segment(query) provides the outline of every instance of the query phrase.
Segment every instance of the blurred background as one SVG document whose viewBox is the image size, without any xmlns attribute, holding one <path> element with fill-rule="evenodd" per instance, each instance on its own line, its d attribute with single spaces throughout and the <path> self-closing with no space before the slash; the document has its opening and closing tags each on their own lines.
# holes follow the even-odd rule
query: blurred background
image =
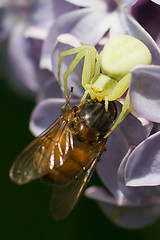
<svg viewBox="0 0 160 240">
<path fill-rule="evenodd" d="M 1 113 L 0 122 L 0 172 L 1 170 L 0 179 L 0 231 L 1 239 L 23 240 L 34 239 L 42 240 L 45 239 L 57 239 L 61 240 L 66 239 L 74 240 L 89 239 L 135 239 L 143 239 L 148 240 L 152 239 L 156 240 L 160 239 L 160 220 L 150 226 L 140 230 L 128 230 L 117 227 L 106 218 L 100 210 L 95 202 L 84 197 L 83 196 L 74 210 L 68 218 L 62 221 L 56 222 L 50 217 L 49 206 L 52 189 L 51 187 L 41 183 L 37 180 L 23 186 L 18 186 L 11 182 L 8 176 L 9 168 L 17 155 L 33 138 L 28 129 L 29 118 L 34 105 L 34 101 L 25 99 L 14 92 L 4 75 L 1 73 L 0 86 L 0 106 Z M 99 180 L 95 172 L 92 178 L 90 184 L 94 184 Z"/>
<path fill-rule="evenodd" d="M 9 170 L 15 158 L 28 143 L 34 138 L 28 128 L 29 120 L 31 113 L 35 106 L 35 100 L 28 99 L 16 92 L 9 83 L 9 75 L 12 76 L 7 64 L 3 44 L 0 47 L 0 238 L 4 240 L 30 240 L 35 239 L 42 240 L 47 239 L 70 240 L 105 239 L 109 240 L 118 239 L 140 240 L 138 239 L 152 240 L 150 239 L 159 240 L 160 238 L 160 220 L 146 228 L 138 230 L 128 230 L 118 227 L 108 220 L 95 202 L 83 196 L 69 217 L 62 221 L 56 222 L 52 219 L 49 211 L 49 207 L 52 191 L 52 187 L 44 184 L 37 180 L 23 186 L 18 186 L 11 182 L 9 178 Z M 138 2 L 140 7 L 136 15 L 137 19 L 140 13 L 139 21 L 142 20 L 147 20 L 145 23 L 145 28 L 149 25 L 149 29 L 154 31 L 156 26 L 158 30 L 158 39 L 159 37 L 159 25 L 155 25 L 156 15 L 158 19 L 157 23 L 159 23 L 159 11 L 155 16 L 153 8 L 143 6 L 143 3 L 150 4 L 150 0 L 142 0 Z M 89 184 L 89 186 L 100 182 L 95 171 Z M 151 26 L 149 23 L 149 17 L 151 17 Z M 153 5 L 155 11 L 157 5 Z M 118 3 L 124 1 L 115 1 Z M 142 10 L 146 11 L 142 14 Z M 4 74 L 5 71 L 8 75 Z"/>
</svg>

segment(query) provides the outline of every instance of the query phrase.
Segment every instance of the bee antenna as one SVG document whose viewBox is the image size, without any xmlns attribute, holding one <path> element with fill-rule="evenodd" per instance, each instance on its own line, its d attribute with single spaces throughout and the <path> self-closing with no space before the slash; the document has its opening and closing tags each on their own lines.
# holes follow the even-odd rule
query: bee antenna
<svg viewBox="0 0 160 240">
<path fill-rule="evenodd" d="M 71 86 L 71 89 L 69 97 L 67 98 L 65 103 L 62 107 L 62 111 L 65 112 L 66 112 L 66 104 L 70 109 L 71 107 L 69 103 L 73 93 L 73 88 L 75 87 Z"/>
</svg>

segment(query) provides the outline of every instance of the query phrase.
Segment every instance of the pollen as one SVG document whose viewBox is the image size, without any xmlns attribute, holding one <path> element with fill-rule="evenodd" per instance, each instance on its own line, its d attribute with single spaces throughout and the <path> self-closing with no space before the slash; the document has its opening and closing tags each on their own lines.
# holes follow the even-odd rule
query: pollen
<svg viewBox="0 0 160 240">
<path fill-rule="evenodd" d="M 102 89 L 99 88 L 93 85 L 91 87 L 94 92 L 97 93 L 102 92 Z"/>
</svg>

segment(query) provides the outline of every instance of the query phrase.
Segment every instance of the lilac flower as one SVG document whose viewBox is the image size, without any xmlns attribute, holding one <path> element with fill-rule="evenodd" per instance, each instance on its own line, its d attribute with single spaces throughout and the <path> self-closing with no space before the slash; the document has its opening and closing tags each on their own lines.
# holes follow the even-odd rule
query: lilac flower
<svg viewBox="0 0 160 240">
<path fill-rule="evenodd" d="M 105 0 L 107 1 L 101 0 L 88 1 L 74 0 L 66 0 L 69 2 L 77 6 L 80 6 L 81 8 L 65 14 L 61 15 L 57 20 L 50 30 L 46 40 L 44 43 L 42 54 L 41 63 L 41 67 L 46 68 L 50 70 L 52 69 L 51 58 L 51 54 L 55 46 L 57 37 L 61 34 L 68 33 L 76 37 L 79 41 L 87 44 L 91 44 L 95 45 L 101 42 L 104 46 L 102 39 L 109 30 L 109 35 L 110 37 L 121 34 L 128 31 L 126 24 L 126 22 L 129 17 L 132 19 L 129 13 L 130 7 L 138 0 L 131 0 L 133 1 L 125 0 L 118 1 L 110 0 Z"/>
<path fill-rule="evenodd" d="M 151 223 L 160 217 L 160 213 L 159 209 L 160 205 L 160 180 L 159 175 L 160 151 L 159 143 L 160 139 L 160 134 L 159 129 L 151 136 L 151 132 L 145 136 L 143 141 L 139 139 L 138 132 L 142 138 L 144 135 L 140 132 L 146 128 L 141 125 L 142 129 L 138 129 L 133 123 L 125 122 L 129 120 L 128 116 L 108 139 L 108 156 L 106 152 L 106 157 L 103 155 L 101 160 L 97 168 L 99 175 L 108 191 L 100 187 L 91 187 L 86 192 L 87 196 L 97 200 L 100 206 L 108 217 L 117 224 L 124 227 L 133 228 L 137 228 L 145 226 Z M 134 109 L 138 115 L 148 120 L 148 121 L 160 123 L 160 106 L 159 102 L 160 84 L 159 76 L 160 70 L 159 48 L 155 53 L 150 45 L 150 50 L 152 51 L 153 63 L 157 65 L 143 66 L 138 66 L 131 70 L 132 76 L 129 89 L 131 102 Z M 140 34 L 140 28 L 136 28 L 136 36 Z M 126 136 L 126 131 L 130 125 L 135 130 L 129 129 Z M 130 140 L 133 136 L 137 143 Z M 138 139 L 140 140 L 138 144 Z"/>
<path fill-rule="evenodd" d="M 141 120 L 139 120 L 130 113 L 126 118 L 109 137 L 106 146 L 107 151 L 103 153 L 100 161 L 97 167 L 97 171 L 105 187 L 105 188 L 94 186 L 86 190 L 87 196 L 96 200 L 106 215 L 117 224 L 124 227 L 133 228 L 139 228 L 148 225 L 160 217 L 160 192 L 158 174 L 158 170 L 160 154 L 158 142 L 160 137 L 160 133 L 158 132 L 152 135 L 153 122 L 160 122 L 159 116 L 155 113 L 159 112 L 159 100 L 158 96 L 159 90 L 159 74 L 160 68 L 158 64 L 160 63 L 160 55 L 159 50 L 155 43 L 152 39 L 137 22 L 128 17 L 127 22 L 129 31 L 132 35 L 144 41 L 151 51 L 154 65 L 146 66 L 138 66 L 131 70 L 132 76 L 130 87 L 130 94 L 131 100 L 134 110 Z M 61 91 L 61 98 L 49 98 L 47 94 L 42 94 L 45 99 L 40 102 L 32 113 L 30 124 L 31 131 L 36 135 L 46 128 L 53 121 L 61 114 L 59 110 L 55 111 L 58 107 L 62 106 L 65 101 L 63 97 L 63 88 Z M 56 69 L 57 61 L 55 56 L 59 53 L 59 49 L 67 49 L 69 45 L 78 46 L 79 42 L 78 40 L 69 35 L 61 35 L 57 40 L 52 59 L 53 69 Z M 75 85 L 79 90 L 74 92 L 74 96 L 71 100 L 71 104 L 75 104 L 79 102 L 82 89 L 78 88 L 79 78 L 79 69 L 77 69 L 73 76 L 68 81 Z M 63 68 L 63 73 L 71 60 L 71 59 L 67 58 Z M 52 85 L 52 89 L 56 90 L 56 85 Z"/>
<path fill-rule="evenodd" d="M 32 113 L 30 124 L 30 128 L 34 135 L 37 135 L 49 126 L 55 119 L 61 115 L 61 107 L 65 102 L 63 91 L 63 87 L 60 89 L 56 81 L 58 60 L 59 52 L 73 46 L 79 46 L 81 40 L 85 43 L 98 44 L 107 31 L 110 30 L 110 36 L 117 35 L 125 32 L 139 39 L 147 45 L 151 52 L 153 61 L 151 66 L 138 66 L 131 70 L 132 77 L 129 89 L 131 100 L 135 113 L 143 119 L 141 121 L 130 114 L 112 134 L 109 138 L 106 146 L 107 150 L 102 156 L 102 158 L 97 167 L 98 173 L 108 191 L 100 187 L 91 187 L 86 191 L 86 195 L 98 200 L 99 204 L 105 213 L 115 222 L 121 226 L 135 228 L 145 226 L 158 218 L 160 214 L 159 209 L 159 183 L 157 166 L 159 166 L 159 148 L 157 144 L 159 140 L 159 131 L 151 136 L 151 132 L 154 122 L 160 123 L 159 118 L 156 113 L 160 111 L 158 94 L 159 90 L 159 81 L 158 76 L 160 69 L 159 65 L 160 61 L 160 55 L 158 47 L 153 40 L 135 20 L 129 15 L 128 10 L 136 1 L 119 1 L 119 6 L 113 5 L 113 1 L 107 1 L 107 4 L 110 4 L 108 10 L 106 10 L 106 1 L 81 1 L 81 8 L 61 15 L 53 25 L 50 30 L 47 38 L 43 47 L 43 52 L 41 60 L 41 66 L 53 71 L 55 80 L 46 80 L 38 96 L 40 101 Z M 68 80 L 68 89 L 70 92 L 70 86 L 74 84 L 74 90 L 70 105 L 79 103 L 83 93 L 81 85 L 81 63 Z M 73 56 L 66 58 L 62 67 L 62 74 L 63 74 Z M 79 1 L 73 0 L 68 0 L 68 2 L 80 6 Z M 31 36 L 33 32 L 31 27 L 26 36 Z M 94 24 L 94 31 L 89 30 Z M 71 33 L 66 35 L 58 35 L 62 33 Z M 151 151 L 147 151 L 150 147 Z"/>
<path fill-rule="evenodd" d="M 39 63 L 43 41 L 47 35 L 48 30 L 55 21 L 58 16 L 75 8 L 72 4 L 68 3 L 63 0 L 58 1 L 54 0 L 40 1 L 42 0 L 26 1 L 28 0 L 18 1 L 7 0 L 0 3 L 0 40 L 9 39 L 8 44 L 8 50 L 9 56 L 16 78 L 16 80 L 12 74 L 12 81 L 15 80 L 14 82 L 17 88 L 20 88 L 24 90 L 28 89 L 33 92 L 37 92 L 43 85 L 46 79 L 53 78 L 51 73 L 48 71 L 40 69 Z"/>
<path fill-rule="evenodd" d="M 148 72 L 150 72 L 150 78 L 152 78 L 152 74 L 154 79 L 155 80 L 150 81 L 150 89 L 152 85 L 153 92 L 150 91 L 150 94 L 154 95 L 154 90 L 158 80 L 158 72 L 156 78 L 155 77 L 155 68 L 159 70 L 160 58 L 160 53 L 159 49 L 156 44 L 151 37 L 136 21 L 129 17 L 127 18 L 126 19 L 126 29 L 128 29 L 128 33 L 133 36 L 139 39 L 144 43 L 145 43 L 150 50 L 150 51 L 152 55 L 152 64 L 155 64 L 153 65 L 144 67 L 142 66 L 137 67 L 131 70 L 133 76 L 131 81 L 130 88 L 130 94 L 131 102 L 133 106 L 135 111 L 139 112 L 138 107 L 144 110 L 143 105 L 142 107 L 140 102 L 135 105 L 136 98 L 132 96 L 133 92 L 135 95 L 135 90 L 136 84 L 133 83 L 140 80 L 138 79 L 142 77 L 137 75 L 139 71 L 143 71 L 143 69 L 148 69 Z M 58 59 L 58 57 L 61 51 L 67 50 L 68 49 L 72 47 L 75 47 L 80 46 L 80 41 L 72 36 L 67 34 L 63 34 L 58 37 L 55 46 L 52 56 L 52 67 L 54 75 L 57 79 Z M 68 91 L 70 91 L 71 86 L 74 86 L 74 90 L 73 93 L 77 97 L 81 97 L 83 93 L 83 89 L 81 87 L 81 77 L 80 79 L 81 73 L 82 65 L 80 65 L 84 63 L 80 63 L 73 73 L 69 76 L 68 81 Z M 64 58 L 61 70 L 61 79 L 63 79 L 63 76 L 71 61 L 73 60 L 74 56 L 67 56 L 69 57 Z M 143 84 L 146 84 L 146 89 L 147 87 L 148 81 L 143 81 Z M 151 121 L 155 121 L 155 119 L 153 119 L 147 118 L 147 119 Z M 153 109 L 152 107 L 151 111 L 147 111 L 150 115 Z M 63 80 L 62 82 L 62 92 L 63 90 Z M 137 92 L 139 93 L 139 89 L 136 89 Z M 142 117 L 146 117 L 146 115 L 142 115 Z M 157 89 L 157 95 L 158 93 L 158 87 Z M 142 106 L 143 104 L 143 99 L 142 101 Z M 157 65 L 157 67 L 155 66 L 154 65 Z M 136 78 L 135 76 L 136 73 Z"/>
<path fill-rule="evenodd" d="M 155 129 L 151 132 L 152 126 L 148 132 L 146 130 L 146 136 L 140 131 L 144 131 L 146 126 L 141 125 L 139 129 L 133 123 L 129 122 L 129 115 L 111 135 L 108 140 L 108 153 L 103 154 L 102 158 L 97 168 L 98 173 L 105 186 L 109 191 L 97 186 L 87 189 L 86 194 L 89 197 L 97 200 L 100 206 L 104 212 L 112 221 L 121 226 L 131 228 L 137 228 L 145 226 L 151 223 L 160 217 L 160 177 L 159 179 L 160 148 L 159 144 L 160 138 L 159 128 Z M 159 77 L 160 69 L 160 58 L 159 50 L 151 40 L 147 45 L 152 53 L 153 63 L 156 65 L 144 66 L 138 66 L 131 70 L 132 76 L 129 89 L 130 93 L 130 98 L 133 108 L 137 115 L 151 122 L 160 123 L 160 97 L 160 81 Z M 140 31 L 144 31 L 138 27 L 134 29 L 134 33 L 136 36 L 140 36 Z M 129 22 L 130 28 L 133 22 Z M 130 126 L 132 128 L 125 129 Z"/>
<path fill-rule="evenodd" d="M 140 121 L 131 114 L 128 115 L 128 116 L 114 132 L 109 137 L 106 147 L 107 151 L 102 156 L 97 168 L 97 170 L 102 181 L 112 194 L 109 194 L 104 188 L 96 187 L 91 187 L 86 192 L 87 196 L 97 200 L 104 212 L 115 222 L 120 226 L 134 228 L 145 226 L 158 218 L 160 213 L 158 210 L 159 209 L 158 198 L 159 200 L 158 189 L 148 187 L 146 194 L 146 188 L 140 187 L 136 189 L 132 187 L 126 187 L 124 182 L 125 176 L 122 171 L 126 165 L 128 166 L 127 171 L 129 171 L 128 176 L 128 181 L 130 176 L 134 178 L 137 170 L 135 165 L 130 169 L 129 165 L 132 161 L 127 162 L 128 158 L 133 156 L 135 158 L 140 154 L 136 152 L 139 147 L 141 142 L 142 150 L 145 145 L 142 141 L 146 139 L 151 132 L 153 125 L 152 123 L 144 120 Z M 61 114 L 61 107 L 65 102 L 63 98 L 59 99 L 48 98 L 40 102 L 35 109 L 32 114 L 30 125 L 31 130 L 38 135 L 41 131 Z M 147 172 L 152 167 L 150 166 L 148 170 L 146 164 L 136 167 L 139 168 L 138 174 L 143 170 L 143 166 Z M 75 105 L 80 101 L 73 98 L 71 104 Z M 144 162 L 148 153 L 142 155 Z M 132 149 L 135 149 L 131 156 L 130 154 Z M 152 157 L 149 164 L 152 165 Z M 150 149 L 147 144 L 146 148 Z M 57 108 L 59 103 L 59 109 Z"/>
<path fill-rule="evenodd" d="M 154 56 L 153 59 L 153 64 L 159 64 L 160 57 L 159 52 L 159 50 L 157 46 L 149 34 L 128 14 L 126 14 L 124 18 L 124 21 L 121 22 L 122 26 L 121 30 L 123 29 L 124 32 L 128 32 L 128 34 L 133 36 L 139 39 L 147 45 L 150 50 L 152 55 Z M 57 73 L 59 56 L 60 52 L 61 52 L 70 48 L 80 46 L 80 40 L 76 38 L 70 34 L 61 34 L 59 37 L 58 36 L 54 45 L 54 49 L 52 52 L 52 68 L 54 76 L 57 78 Z M 70 88 L 73 84 L 74 88 L 74 93 L 76 93 L 76 96 L 81 97 L 83 92 L 83 90 L 79 91 L 81 82 L 80 76 L 81 76 L 82 63 L 78 64 L 78 68 L 75 69 L 74 73 L 69 76 L 68 83 L 68 91 L 70 91 Z M 61 77 L 62 80 L 63 78 L 64 72 L 65 72 L 74 56 L 68 56 L 68 57 L 64 59 L 62 66 Z M 42 55 L 42 60 L 43 62 L 43 56 L 45 60 L 45 63 L 50 62 L 50 58 L 46 59 L 47 55 Z M 49 39 L 47 39 L 44 45 L 48 43 Z M 114 25 L 111 32 L 111 35 L 114 28 Z M 62 84 L 62 92 L 63 90 L 63 82 Z M 98 49 L 99 45 L 95 45 L 97 46 Z M 44 47 L 43 51 L 46 48 Z M 53 27 L 52 30 L 54 29 Z"/>
<path fill-rule="evenodd" d="M 108 140 L 107 146 L 108 156 L 106 153 L 106 157 L 103 155 L 98 165 L 97 170 L 100 177 L 105 187 L 93 186 L 86 190 L 86 196 L 96 200 L 103 211 L 112 221 L 120 226 L 130 228 L 138 228 L 143 227 L 151 223 L 160 217 L 160 203 L 159 168 L 160 150 L 159 146 L 160 136 L 159 132 L 149 137 L 141 143 L 142 137 L 147 137 L 147 128 L 141 125 L 138 129 L 134 124 L 139 122 L 133 120 L 132 125 L 134 129 L 130 128 L 129 140 L 126 134 L 126 123 L 120 126 L 113 132 Z M 140 142 L 141 142 L 137 147 L 135 145 L 135 140 Z M 134 142 L 130 141 L 133 136 Z M 127 119 L 123 121 L 130 120 L 126 118 Z M 135 129 L 137 130 L 135 135 Z"/>
</svg>

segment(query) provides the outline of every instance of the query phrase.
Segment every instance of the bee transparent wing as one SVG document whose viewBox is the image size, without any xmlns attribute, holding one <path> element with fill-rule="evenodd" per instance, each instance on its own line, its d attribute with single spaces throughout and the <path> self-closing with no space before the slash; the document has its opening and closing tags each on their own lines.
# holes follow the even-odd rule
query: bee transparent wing
<svg viewBox="0 0 160 240">
<path fill-rule="evenodd" d="M 94 161 L 92 163 L 88 170 L 84 170 L 80 176 L 77 179 L 75 178 L 68 183 L 69 184 L 56 185 L 54 186 L 53 191 L 51 202 L 51 212 L 52 216 L 55 220 L 59 220 L 65 218 L 72 210 L 76 204 L 80 197 L 84 191 L 89 181 L 95 167 L 98 157 L 96 157 Z"/>
<path fill-rule="evenodd" d="M 34 154 L 37 150 L 39 146 L 39 142 L 38 139 L 35 139 L 28 147 L 24 149 L 24 150 L 16 159 L 13 163 L 10 170 L 9 175 L 12 181 L 20 185 L 27 183 L 32 180 L 37 178 L 41 176 L 37 170 L 34 166 Z"/>
<path fill-rule="evenodd" d="M 52 134 L 52 137 L 56 137 L 58 142 L 58 138 L 60 138 L 64 130 L 67 126 L 67 123 L 62 116 L 47 129 L 39 136 L 32 141 L 20 154 L 16 159 L 11 167 L 9 175 L 10 175 L 11 180 L 17 184 L 21 185 L 29 182 L 35 179 L 40 178 L 47 174 L 51 171 L 50 168 L 50 160 L 52 156 L 54 153 L 54 148 L 55 142 L 50 140 L 49 142 L 49 139 Z M 47 145 L 49 149 L 47 149 L 46 145 Z"/>
</svg>

